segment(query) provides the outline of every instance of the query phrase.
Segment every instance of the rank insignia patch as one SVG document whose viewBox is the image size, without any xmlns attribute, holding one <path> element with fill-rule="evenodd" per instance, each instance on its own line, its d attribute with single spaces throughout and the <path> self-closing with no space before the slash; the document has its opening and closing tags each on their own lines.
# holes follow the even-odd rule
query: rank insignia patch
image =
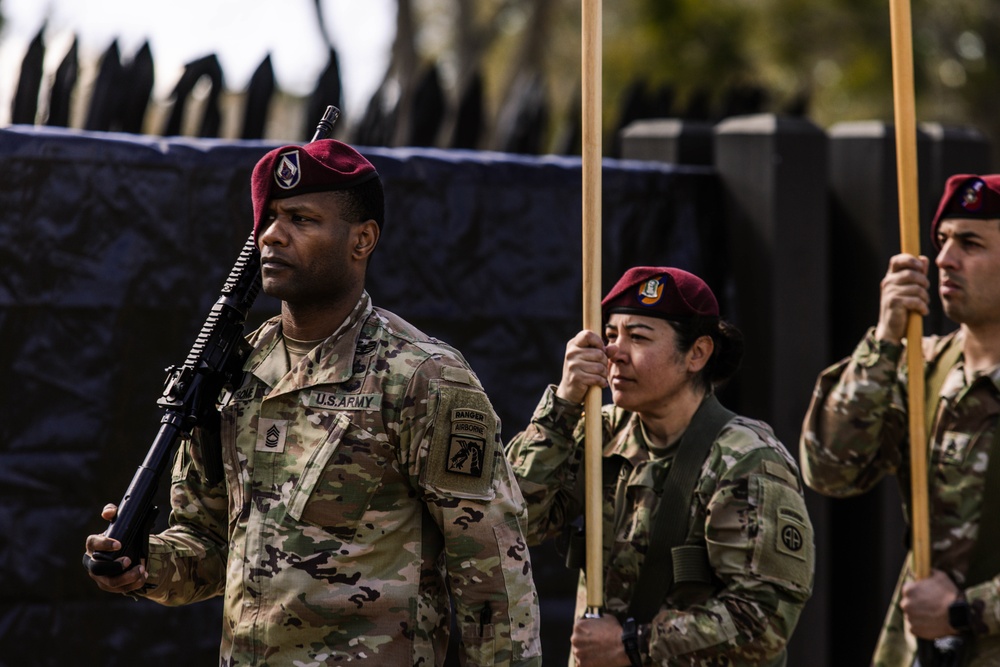
<svg viewBox="0 0 1000 667">
<path fill-rule="evenodd" d="M 287 190 L 295 187 L 300 182 L 301 174 L 298 150 L 291 150 L 280 154 L 275 167 L 274 176 L 276 183 L 282 188 Z"/>
<path fill-rule="evenodd" d="M 258 437 L 255 450 L 261 452 L 282 453 L 284 452 L 288 421 L 286 420 L 277 420 L 261 418 L 258 425 Z"/>
</svg>

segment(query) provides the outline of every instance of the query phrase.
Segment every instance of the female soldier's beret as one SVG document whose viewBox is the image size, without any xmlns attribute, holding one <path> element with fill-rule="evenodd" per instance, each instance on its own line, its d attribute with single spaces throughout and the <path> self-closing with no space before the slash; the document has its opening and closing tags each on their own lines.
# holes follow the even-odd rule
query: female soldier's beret
<svg viewBox="0 0 1000 667">
<path fill-rule="evenodd" d="M 937 237 L 937 229 L 942 220 L 950 218 L 983 219 L 1000 219 L 1000 175 L 986 175 L 959 174 L 951 176 L 946 182 L 945 190 L 931 225 L 931 238 L 935 247 L 941 249 Z"/>
<path fill-rule="evenodd" d="M 257 238 L 268 203 L 271 199 L 284 198 L 315 192 L 344 190 L 378 177 L 375 167 L 364 157 L 353 148 L 337 140 L 325 139 L 302 145 L 288 145 L 277 148 L 264 155 L 255 166 L 251 179 L 251 195 L 254 213 L 254 238 Z"/>
<path fill-rule="evenodd" d="M 602 301 L 602 313 L 605 323 L 611 313 L 627 313 L 671 319 L 680 319 L 694 316 L 719 317 L 719 307 L 716 298 L 706 283 L 700 278 L 689 272 L 674 267 L 634 267 L 627 271 Z"/>
</svg>

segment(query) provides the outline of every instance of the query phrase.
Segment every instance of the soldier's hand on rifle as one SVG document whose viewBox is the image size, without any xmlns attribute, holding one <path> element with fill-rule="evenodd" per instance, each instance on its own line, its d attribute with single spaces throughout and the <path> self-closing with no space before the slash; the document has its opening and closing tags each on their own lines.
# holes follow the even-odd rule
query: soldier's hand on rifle
<svg viewBox="0 0 1000 667">
<path fill-rule="evenodd" d="M 567 343 L 561 380 L 556 390 L 556 396 L 574 403 L 582 403 L 590 386 L 607 387 L 608 355 L 601 337 L 596 333 L 583 329 Z"/>
<path fill-rule="evenodd" d="M 904 584 L 902 592 L 901 607 L 914 635 L 923 639 L 935 639 L 956 634 L 956 630 L 949 623 L 948 607 L 959 597 L 959 589 L 945 573 L 935 569 L 929 577 Z"/>
<path fill-rule="evenodd" d="M 124 556 L 116 560 L 121 564 L 124 571 L 118 576 L 99 576 L 88 571 L 89 576 L 93 579 L 102 590 L 115 593 L 128 593 L 145 586 L 148 575 L 145 566 L 145 562 L 140 562 L 138 566 L 130 569 L 131 563 L 128 557 Z M 95 551 L 104 551 L 113 552 L 121 549 L 121 544 L 116 540 L 109 538 L 102 534 L 87 536 L 85 545 L 87 555 L 92 557 Z M 117 513 L 117 506 L 110 503 L 104 507 L 101 517 L 108 522 L 114 520 Z"/>
<path fill-rule="evenodd" d="M 622 641 L 622 626 L 614 616 L 609 615 L 596 618 L 580 618 L 575 621 L 571 637 L 572 651 L 577 667 L 628 667 L 631 663 L 625 651 Z"/>
<path fill-rule="evenodd" d="M 892 342 L 898 344 L 905 337 L 909 312 L 914 311 L 927 316 L 930 298 L 928 290 L 930 285 L 927 275 L 929 260 L 924 256 L 917 257 L 907 254 L 897 254 L 890 259 L 889 268 L 881 283 L 881 294 L 879 320 L 875 332 L 876 339 Z"/>
</svg>

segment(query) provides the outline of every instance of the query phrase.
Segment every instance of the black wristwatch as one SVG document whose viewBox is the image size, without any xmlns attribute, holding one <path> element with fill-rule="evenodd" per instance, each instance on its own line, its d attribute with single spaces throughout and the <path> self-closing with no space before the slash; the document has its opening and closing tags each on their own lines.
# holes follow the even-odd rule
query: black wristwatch
<svg viewBox="0 0 1000 667">
<path fill-rule="evenodd" d="M 948 612 L 948 620 L 950 625 L 958 632 L 962 633 L 970 631 L 972 623 L 971 612 L 971 608 L 964 596 L 961 596 L 949 605 Z"/>
<path fill-rule="evenodd" d="M 622 623 L 622 641 L 626 654 L 630 661 L 632 667 L 642 667 L 642 660 L 639 648 L 638 628 L 634 618 L 629 617 Z"/>
</svg>

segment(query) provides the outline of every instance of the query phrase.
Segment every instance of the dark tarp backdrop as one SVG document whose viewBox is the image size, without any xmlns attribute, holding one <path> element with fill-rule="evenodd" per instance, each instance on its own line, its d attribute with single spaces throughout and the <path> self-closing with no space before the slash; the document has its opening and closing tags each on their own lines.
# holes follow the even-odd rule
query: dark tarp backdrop
<svg viewBox="0 0 1000 667">
<path fill-rule="evenodd" d="M 105 503 L 118 501 L 147 450 L 160 418 L 156 405 L 167 366 L 182 362 L 252 226 L 248 178 L 255 162 L 274 143 L 160 138 L 14 126 L 0 132 L 0 367 L 4 374 L 0 422 L 0 667 L 217 664 L 222 604 L 217 600 L 175 610 L 98 591 L 81 566 L 84 537 L 105 527 L 98 514 Z M 502 421 L 505 440 L 524 427 L 545 385 L 558 380 L 565 343 L 581 326 L 580 159 L 425 149 L 361 149 L 381 172 L 387 195 L 387 222 L 368 277 L 373 300 L 461 350 L 481 378 Z M 704 276 L 728 311 L 730 290 L 718 180 L 710 168 L 607 160 L 603 177 L 603 285 L 606 290 L 631 264 L 673 264 Z M 542 606 L 542 636 L 547 665 L 565 662 L 576 575 L 563 567 L 552 544 L 532 551 Z M 276 301 L 262 296 L 254 307 L 250 327 L 277 312 Z M 159 526 L 165 523 L 166 480 L 162 480 Z"/>
</svg>

